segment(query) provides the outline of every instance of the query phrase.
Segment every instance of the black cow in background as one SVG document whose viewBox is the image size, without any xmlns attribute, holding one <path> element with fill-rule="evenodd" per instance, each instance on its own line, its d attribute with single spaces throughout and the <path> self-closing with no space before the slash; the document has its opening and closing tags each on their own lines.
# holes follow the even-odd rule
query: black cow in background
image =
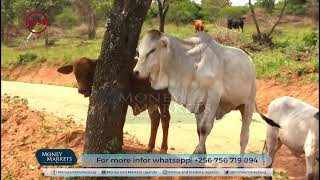
<svg viewBox="0 0 320 180">
<path fill-rule="evenodd" d="M 237 29 L 241 28 L 241 29 L 243 33 L 244 19 L 246 18 L 242 17 L 240 18 L 229 18 L 227 22 L 228 23 L 227 26 L 228 24 L 228 29 Z"/>
</svg>

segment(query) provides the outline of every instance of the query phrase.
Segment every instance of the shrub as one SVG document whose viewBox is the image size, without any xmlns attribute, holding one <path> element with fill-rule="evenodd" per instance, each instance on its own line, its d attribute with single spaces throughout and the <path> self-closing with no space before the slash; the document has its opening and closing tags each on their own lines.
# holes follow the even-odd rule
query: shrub
<svg viewBox="0 0 320 180">
<path fill-rule="evenodd" d="M 70 27 L 77 24 L 79 18 L 74 14 L 76 13 L 73 13 L 71 8 L 65 8 L 62 13 L 56 16 L 55 19 L 58 25 L 66 28 Z"/>
<path fill-rule="evenodd" d="M 241 17 L 247 13 L 249 9 L 249 7 L 245 6 L 227 6 L 229 7 L 225 7 L 221 9 L 219 13 L 219 17 L 224 18 L 237 17 Z"/>
<path fill-rule="evenodd" d="M 27 52 L 28 53 L 22 54 L 21 53 L 18 57 L 18 63 L 23 63 L 21 64 L 25 63 L 30 62 L 34 60 L 38 57 L 36 54 Z"/>
<path fill-rule="evenodd" d="M 318 33 L 314 32 L 313 32 L 309 34 L 307 34 L 303 37 L 303 41 L 304 41 L 306 45 L 311 46 L 315 46 L 318 40 Z"/>
</svg>

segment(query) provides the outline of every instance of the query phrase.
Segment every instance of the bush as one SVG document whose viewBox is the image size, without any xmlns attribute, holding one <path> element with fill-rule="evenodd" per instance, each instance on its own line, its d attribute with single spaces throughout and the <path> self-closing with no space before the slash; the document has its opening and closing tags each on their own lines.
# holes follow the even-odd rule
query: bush
<svg viewBox="0 0 320 180">
<path fill-rule="evenodd" d="M 221 9 L 219 13 L 219 17 L 223 18 L 240 17 L 241 17 L 247 13 L 249 9 L 249 7 L 245 6 L 227 6 L 229 7 L 225 7 Z"/>
<path fill-rule="evenodd" d="M 77 24 L 79 19 L 78 16 L 75 15 L 75 13 L 73 13 L 71 8 L 65 8 L 62 13 L 56 16 L 55 19 L 56 23 L 60 26 L 64 27 L 65 28 L 71 27 Z"/>
<path fill-rule="evenodd" d="M 309 46 L 315 46 L 318 40 L 318 33 L 314 32 L 313 32 L 309 34 L 306 34 L 303 38 L 304 43 Z"/>
<path fill-rule="evenodd" d="M 27 52 L 28 53 L 22 54 L 21 53 L 18 57 L 18 63 L 22 63 L 21 64 L 33 61 L 34 60 L 38 57 L 36 54 Z"/>
<path fill-rule="evenodd" d="M 288 1 L 288 3 L 285 11 L 286 11 L 287 14 L 298 15 L 306 15 L 308 11 L 307 8 L 307 4 L 302 2 L 300 2 L 296 0 L 290 0 L 292 1 Z M 276 8 L 280 10 L 283 5 L 283 2 L 276 4 Z"/>
</svg>

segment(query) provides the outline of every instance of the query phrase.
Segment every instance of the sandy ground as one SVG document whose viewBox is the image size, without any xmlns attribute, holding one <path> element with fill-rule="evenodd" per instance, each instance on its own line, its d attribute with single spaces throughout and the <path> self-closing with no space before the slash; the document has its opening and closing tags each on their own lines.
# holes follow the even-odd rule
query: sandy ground
<svg viewBox="0 0 320 180">
<path fill-rule="evenodd" d="M 59 117 L 68 118 L 73 117 L 74 120 L 79 123 L 85 125 L 85 121 L 88 107 L 88 99 L 78 94 L 76 88 L 49 85 L 1 81 L 2 88 L 1 95 L 6 94 L 13 96 L 17 96 L 28 99 L 29 106 L 36 110 L 43 110 Z M 172 119 L 169 134 L 169 153 L 192 153 L 198 141 L 196 130 L 196 126 L 193 114 L 189 113 L 182 107 L 173 102 L 172 103 L 170 108 Z M 237 111 L 233 111 L 224 118 L 216 122 L 207 142 L 207 153 L 239 153 L 240 149 L 239 142 L 239 137 L 241 128 L 240 113 Z M 131 107 L 129 110 L 124 130 L 124 131 L 135 136 L 140 143 L 147 144 L 149 136 L 150 126 L 148 114 L 145 112 L 135 117 L 132 114 Z M 254 118 L 262 122 L 253 122 L 250 129 L 252 137 L 247 148 L 247 153 L 254 153 L 261 152 L 265 136 L 266 125 L 262 121 L 259 116 L 255 114 Z M 162 132 L 159 126 L 157 141 L 158 148 L 161 144 Z M 232 148 L 229 146 L 235 146 Z"/>
<path fill-rule="evenodd" d="M 35 84 L 16 82 L 1 81 L 2 90 L 1 95 L 7 94 L 13 96 L 19 96 L 22 98 L 26 98 L 31 109 L 40 110 L 44 110 L 59 117 L 72 117 L 78 123 L 84 125 L 88 106 L 88 100 L 79 95 L 75 88 L 39 84 Z M 172 102 L 170 109 L 172 118 L 169 131 L 169 149 L 168 153 L 192 153 L 198 141 L 193 114 L 189 113 L 182 107 Z M 241 126 L 240 113 L 235 111 L 226 115 L 222 120 L 216 121 L 213 129 L 207 141 L 207 153 L 239 153 L 239 138 Z M 303 158 L 294 158 L 286 147 L 282 147 L 275 162 L 274 167 L 277 171 L 288 171 L 290 179 L 303 179 L 304 175 L 305 163 Z M 137 141 L 144 145 L 148 143 L 150 128 L 149 118 L 146 112 L 134 117 L 130 107 L 129 109 L 124 131 L 134 136 Z M 265 137 L 266 125 L 255 113 L 250 129 L 250 136 L 249 143 L 247 147 L 246 153 L 261 153 Z M 162 135 L 161 128 L 159 128 L 156 145 L 158 149 L 160 147 Z"/>
</svg>

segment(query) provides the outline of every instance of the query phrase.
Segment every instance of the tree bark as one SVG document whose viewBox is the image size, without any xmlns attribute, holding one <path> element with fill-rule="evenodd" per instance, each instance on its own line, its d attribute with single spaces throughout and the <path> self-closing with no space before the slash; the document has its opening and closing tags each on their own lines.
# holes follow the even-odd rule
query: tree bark
<svg viewBox="0 0 320 180">
<path fill-rule="evenodd" d="M 95 12 L 93 11 L 89 18 L 88 23 L 88 38 L 91 39 L 95 39 L 96 35 L 96 29 L 97 23 Z"/>
<path fill-rule="evenodd" d="M 133 64 L 133 60 L 144 18 L 151 3 L 151 0 L 115 0 L 113 4 L 112 10 L 108 20 L 99 58 L 97 62 L 94 78 L 94 83 L 90 100 L 86 125 L 86 129 L 84 149 L 84 153 L 114 153 L 121 149 L 123 134 L 123 128 L 128 104 L 123 100 L 128 94 L 128 89 L 129 77 L 132 72 Z"/>
</svg>

